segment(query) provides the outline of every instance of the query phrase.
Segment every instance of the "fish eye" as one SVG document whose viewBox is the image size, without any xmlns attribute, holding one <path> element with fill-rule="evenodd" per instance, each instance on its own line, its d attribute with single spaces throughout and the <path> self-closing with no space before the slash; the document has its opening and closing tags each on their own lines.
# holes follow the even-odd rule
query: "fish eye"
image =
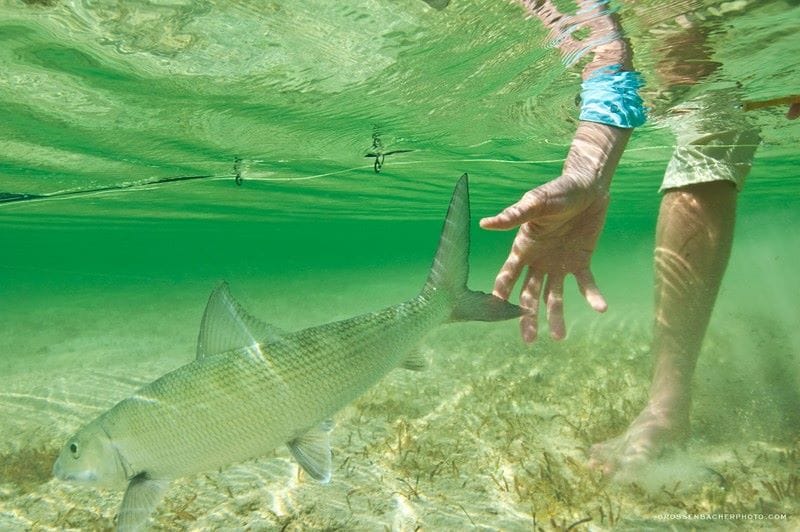
<svg viewBox="0 0 800 532">
<path fill-rule="evenodd" d="M 79 448 L 77 443 L 75 442 L 71 442 L 69 446 L 70 451 L 73 457 L 77 459 L 79 456 Z"/>
</svg>

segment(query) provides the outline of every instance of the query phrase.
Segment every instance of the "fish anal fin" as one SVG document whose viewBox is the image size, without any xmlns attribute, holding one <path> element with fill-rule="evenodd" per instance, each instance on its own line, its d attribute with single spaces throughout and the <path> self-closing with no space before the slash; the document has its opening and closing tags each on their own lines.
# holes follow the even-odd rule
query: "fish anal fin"
<svg viewBox="0 0 800 532">
<path fill-rule="evenodd" d="M 162 498 L 169 484 L 167 480 L 153 480 L 142 474 L 133 478 L 130 482 L 124 495 L 121 507 L 118 515 L 116 531 L 121 532 L 133 532 L 145 530 L 150 516 Z"/>
<path fill-rule="evenodd" d="M 252 356 L 263 358 L 260 343 L 273 341 L 282 337 L 285 333 L 277 327 L 265 323 L 249 314 L 233 297 L 226 282 L 221 282 L 210 295 L 202 320 L 197 345 L 197 355 L 198 359 L 244 348 Z"/>
<path fill-rule="evenodd" d="M 309 430 L 288 442 L 289 449 L 302 468 L 313 478 L 322 483 L 329 483 L 332 473 L 332 456 L 330 444 L 330 433 L 334 423 L 330 420 L 326 420 L 316 427 Z"/>
</svg>

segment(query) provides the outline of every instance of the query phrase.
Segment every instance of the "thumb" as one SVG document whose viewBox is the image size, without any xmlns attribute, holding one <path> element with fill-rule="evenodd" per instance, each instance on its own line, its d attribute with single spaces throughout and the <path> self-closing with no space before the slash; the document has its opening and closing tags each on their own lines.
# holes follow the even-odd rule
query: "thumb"
<svg viewBox="0 0 800 532">
<path fill-rule="evenodd" d="M 494 216 L 484 218 L 480 220 L 480 227 L 484 229 L 493 230 L 506 230 L 514 228 L 521 225 L 537 215 L 544 202 L 542 195 L 535 189 L 528 192 L 517 202 L 506 208 L 498 214 Z"/>
</svg>

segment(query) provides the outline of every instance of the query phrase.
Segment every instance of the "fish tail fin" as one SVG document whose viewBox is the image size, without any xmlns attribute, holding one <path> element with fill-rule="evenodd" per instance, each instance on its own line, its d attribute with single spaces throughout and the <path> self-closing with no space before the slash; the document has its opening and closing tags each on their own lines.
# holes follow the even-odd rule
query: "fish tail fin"
<svg viewBox="0 0 800 532">
<path fill-rule="evenodd" d="M 470 242 L 470 217 L 468 177 L 465 172 L 458 181 L 454 190 L 442 231 L 438 247 L 429 276 L 423 289 L 423 295 L 430 298 L 437 297 L 441 294 L 447 297 L 451 302 L 452 308 L 449 321 L 500 321 L 520 316 L 522 312 L 519 307 L 490 294 L 469 290 L 467 284 L 469 269 L 468 261 Z"/>
</svg>

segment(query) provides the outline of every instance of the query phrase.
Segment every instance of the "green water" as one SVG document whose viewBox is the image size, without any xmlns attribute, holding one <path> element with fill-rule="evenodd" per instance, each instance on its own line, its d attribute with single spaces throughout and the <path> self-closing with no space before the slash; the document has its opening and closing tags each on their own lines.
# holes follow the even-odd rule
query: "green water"
<svg viewBox="0 0 800 532">
<path fill-rule="evenodd" d="M 122 493 L 68 485 L 49 478 L 56 451 L 77 428 L 145 383 L 191 360 L 206 296 L 221 278 L 254 314 L 290 330 L 368 312 L 414 296 L 426 277 L 453 184 L 462 172 L 470 173 L 473 219 L 471 285 L 488 291 L 511 243 L 512 234 L 483 232 L 475 222 L 558 174 L 576 124 L 579 68 L 564 66 L 540 26 L 511 2 L 463 0 L 437 12 L 420 0 L 332 2 L 88 2 L 0 0 L 0 193 L 41 197 L 0 206 L 0 530 L 111 528 Z M 608 221 L 593 261 L 593 271 L 610 305 L 606 315 L 593 315 L 568 282 L 566 341 L 523 345 L 515 323 L 449 325 L 434 333 L 420 346 L 432 362 L 426 373 L 396 372 L 336 418 L 333 483 L 325 487 L 299 477 L 285 448 L 257 462 L 175 482 L 153 519 L 159 529 L 346 529 L 369 530 L 556 529 L 591 516 L 593 528 L 668 527 L 659 514 L 799 514 L 800 308 L 800 231 L 800 121 L 786 121 L 782 107 L 747 113 L 764 138 L 740 201 L 734 249 L 697 371 L 693 439 L 661 468 L 635 485 L 607 483 L 583 467 L 589 445 L 621 433 L 645 402 L 650 373 L 651 259 L 660 180 L 676 141 L 662 118 L 672 104 L 708 92 L 730 95 L 731 104 L 798 94 L 798 2 L 675 2 L 621 6 L 620 13 L 646 80 L 651 121 L 635 132 L 614 179 Z M 710 55 L 720 67 L 695 87 L 671 93 L 659 85 L 656 64 L 667 49 L 655 29 L 689 10 L 704 14 Z M 377 138 L 390 154 L 377 174 L 369 154 Z M 790 527 L 796 520 L 734 521 L 732 526 Z M 159 184 L 157 180 L 184 176 L 209 177 Z"/>
</svg>

